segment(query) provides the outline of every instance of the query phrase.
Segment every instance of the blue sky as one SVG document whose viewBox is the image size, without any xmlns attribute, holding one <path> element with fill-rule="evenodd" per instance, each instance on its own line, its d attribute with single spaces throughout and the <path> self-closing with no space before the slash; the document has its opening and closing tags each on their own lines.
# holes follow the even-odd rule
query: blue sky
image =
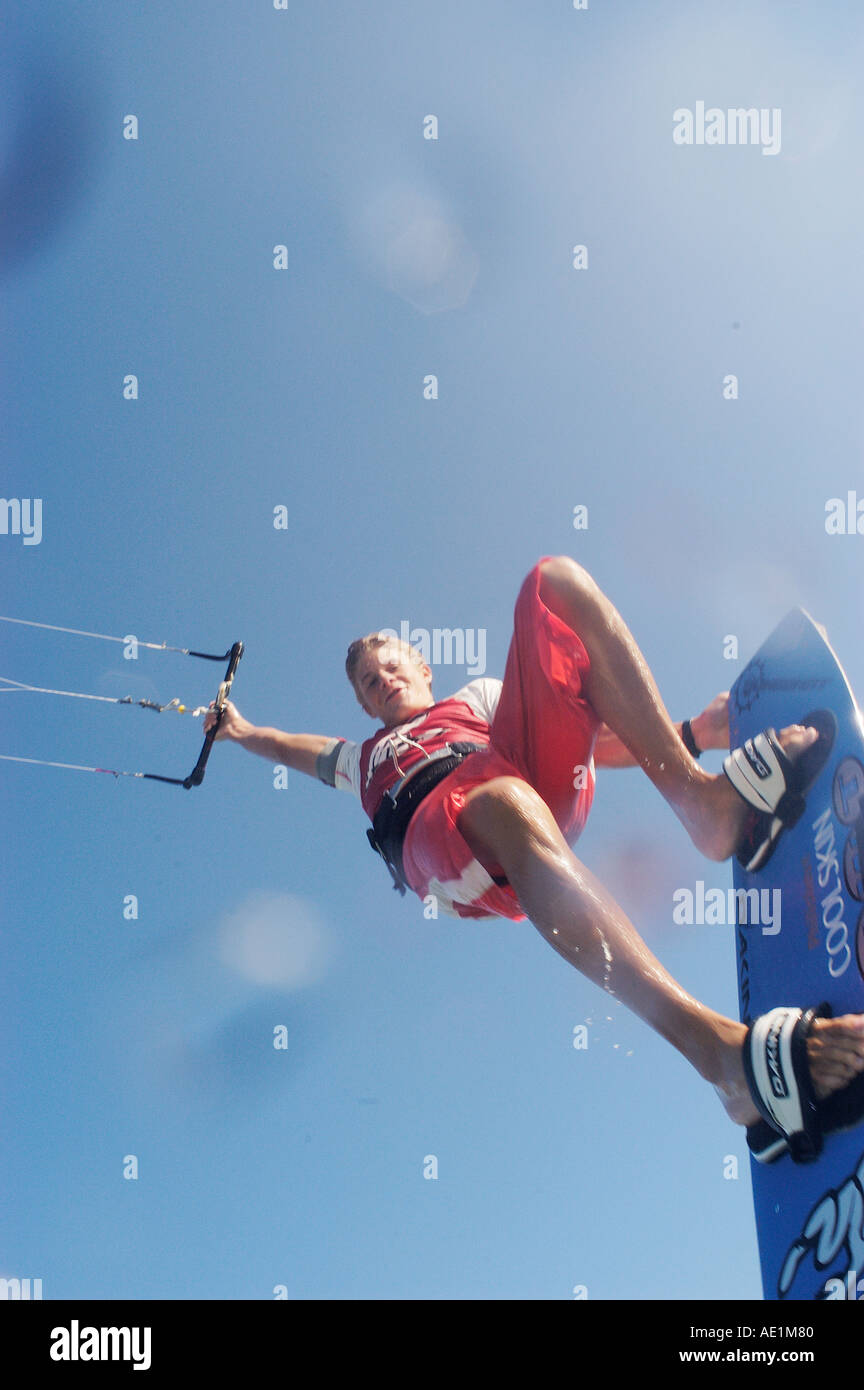
<svg viewBox="0 0 864 1390">
<path fill-rule="evenodd" d="M 0 535 L 3 615 L 213 651 L 247 643 L 233 695 L 257 724 L 361 739 L 370 731 L 343 674 L 350 639 L 382 625 L 486 629 L 488 675 L 502 675 L 518 584 L 540 554 L 569 552 L 589 568 L 631 625 L 675 719 L 700 710 L 794 604 L 825 622 L 854 688 L 864 688 L 859 615 L 864 539 L 825 534 L 825 502 L 864 487 L 860 401 L 862 21 L 856 6 L 729 5 L 695 17 L 691 4 L 374 4 L 84 3 L 68 13 L 11 3 L 0 100 L 4 496 L 43 499 L 41 543 Z M 279 1285 L 293 1298 L 533 1298 L 752 1298 L 761 1294 L 745 1147 L 710 1091 L 668 1046 L 559 959 L 526 923 L 425 921 L 419 901 L 398 899 L 368 848 L 358 805 L 299 776 L 277 791 L 269 763 L 220 744 L 197 791 L 3 762 L 2 1046 L 4 1231 L 0 1274 L 42 1279 L 45 1298 L 270 1298 Z M 736 1013 L 734 943 L 723 927 L 672 925 L 675 888 L 731 885 L 731 869 L 702 861 L 650 784 L 636 772 L 606 772 L 577 852 L 604 881 L 678 980 L 713 1007 Z M 201 735 L 190 719 L 19 693 L 3 698 L 0 753 L 183 775 L 194 765 Z M 134 664 L 115 645 L 1 624 L 2 675 L 37 685 L 199 704 L 214 696 L 219 667 L 145 650 Z M 782 148 L 674 145 L 672 112 L 698 103 L 782 110 Z M 442 698 L 466 681 L 465 668 L 439 666 L 434 689 Z M 572 1048 L 573 1028 L 590 1021 L 588 1050 Z M 738 636 L 740 660 L 723 659 L 725 635 Z M 739 1157 L 739 1180 L 723 1179 L 725 1156 Z M 572 268 L 574 245 L 588 246 L 588 268 Z M 738 376 L 738 400 L 723 399 L 726 374 Z"/>
</svg>

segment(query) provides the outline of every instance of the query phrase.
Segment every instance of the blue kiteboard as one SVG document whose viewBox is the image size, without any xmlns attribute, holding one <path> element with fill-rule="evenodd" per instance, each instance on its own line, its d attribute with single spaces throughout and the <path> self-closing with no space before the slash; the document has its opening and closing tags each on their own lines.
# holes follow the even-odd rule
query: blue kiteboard
<svg viewBox="0 0 864 1390">
<path fill-rule="evenodd" d="M 770 898 L 736 893 L 739 1002 L 745 1024 L 776 1006 L 815 1007 L 827 1001 L 834 1015 L 864 1011 L 864 723 L 848 682 L 821 628 L 800 608 L 787 615 L 736 680 L 729 701 L 731 747 L 737 747 L 762 729 L 812 722 L 824 728 L 827 720 L 834 735 L 830 756 L 807 793 L 806 809 L 796 825 L 783 833 L 773 855 L 760 871 L 750 874 L 733 860 L 735 888 L 771 894 Z M 864 1299 L 864 1122 L 851 1129 L 826 1136 L 823 1153 L 812 1163 L 796 1164 L 787 1152 L 770 1165 L 750 1160 L 764 1295 L 767 1300 Z"/>
</svg>

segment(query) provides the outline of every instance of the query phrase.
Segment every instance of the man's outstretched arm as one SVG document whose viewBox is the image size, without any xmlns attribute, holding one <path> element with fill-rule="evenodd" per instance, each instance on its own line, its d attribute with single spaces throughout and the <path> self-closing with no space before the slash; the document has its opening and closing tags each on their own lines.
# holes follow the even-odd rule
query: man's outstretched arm
<svg viewBox="0 0 864 1390">
<path fill-rule="evenodd" d="M 216 739 L 235 741 L 247 750 L 271 761 L 315 777 L 318 756 L 331 748 L 334 742 L 332 737 L 310 734 L 293 734 L 274 728 L 255 726 L 243 717 L 232 702 L 227 701 Z M 204 728 L 205 734 L 215 721 L 215 711 L 211 709 L 205 717 Z"/>
<path fill-rule="evenodd" d="M 723 692 L 717 696 L 703 712 L 691 720 L 691 728 L 697 747 L 702 751 L 709 749 L 729 750 L 728 698 L 730 692 Z M 595 765 L 609 767 L 632 767 L 637 765 L 637 761 L 626 746 L 604 723 L 600 728 L 594 750 Z M 679 722 L 675 727 L 680 735 L 682 726 Z"/>
</svg>

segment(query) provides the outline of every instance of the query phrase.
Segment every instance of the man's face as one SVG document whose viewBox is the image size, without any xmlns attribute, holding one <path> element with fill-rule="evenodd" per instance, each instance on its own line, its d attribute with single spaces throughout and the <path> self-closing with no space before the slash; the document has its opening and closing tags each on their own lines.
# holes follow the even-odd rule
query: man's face
<svg viewBox="0 0 864 1390">
<path fill-rule="evenodd" d="M 405 649 L 395 644 L 385 644 L 379 648 L 363 653 L 355 674 L 355 684 L 363 708 L 368 714 L 389 728 L 407 721 L 434 703 L 431 691 L 432 672 L 427 665 L 417 663 Z"/>
</svg>

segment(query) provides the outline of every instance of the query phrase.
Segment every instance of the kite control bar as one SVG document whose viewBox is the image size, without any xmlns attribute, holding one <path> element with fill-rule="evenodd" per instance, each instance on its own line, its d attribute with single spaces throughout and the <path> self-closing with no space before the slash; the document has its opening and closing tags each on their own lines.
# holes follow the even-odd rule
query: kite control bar
<svg viewBox="0 0 864 1390">
<path fill-rule="evenodd" d="M 203 745 L 194 769 L 185 779 L 176 779 L 154 774 L 142 774 L 147 778 L 182 786 L 187 789 L 200 785 L 203 780 L 208 759 L 221 721 L 238 665 L 244 650 L 244 644 L 238 640 L 227 654 L 228 663 L 224 679 L 220 685 L 214 704 L 217 719 L 205 736 Z M 191 652 L 188 654 L 212 660 L 221 660 L 225 657 L 214 657 L 204 653 Z"/>
<path fill-rule="evenodd" d="M 213 704 L 216 716 L 214 724 L 207 732 L 197 763 L 188 777 L 181 779 L 136 771 L 123 771 L 0 754 L 1 760 L 64 768 L 85 772 L 155 780 L 189 789 L 201 784 L 213 744 L 224 713 L 229 694 L 244 648 L 243 642 L 236 642 L 229 651 L 221 654 L 206 653 L 162 643 L 144 642 L 127 636 L 121 637 L 9 617 L 0 615 L 0 621 L 118 643 L 128 644 L 132 641 L 151 650 L 172 652 L 217 662 L 227 661 L 227 668 Z M 0 676 L 0 693 L 31 692 L 118 704 L 136 704 L 162 713 L 171 710 L 186 713 L 191 712 L 176 698 L 163 706 L 150 699 L 133 700 L 130 696 L 119 698 L 34 686 Z M 190 713 L 197 714 L 208 713 L 203 707 Z"/>
<path fill-rule="evenodd" d="M 225 677 L 219 688 L 215 703 L 216 721 L 206 734 L 200 755 L 193 771 L 183 782 L 183 786 L 188 789 L 199 785 L 203 780 L 206 766 L 215 737 L 222 720 L 225 706 L 238 665 L 244 650 L 244 643 L 237 641 L 231 649 Z"/>
</svg>

